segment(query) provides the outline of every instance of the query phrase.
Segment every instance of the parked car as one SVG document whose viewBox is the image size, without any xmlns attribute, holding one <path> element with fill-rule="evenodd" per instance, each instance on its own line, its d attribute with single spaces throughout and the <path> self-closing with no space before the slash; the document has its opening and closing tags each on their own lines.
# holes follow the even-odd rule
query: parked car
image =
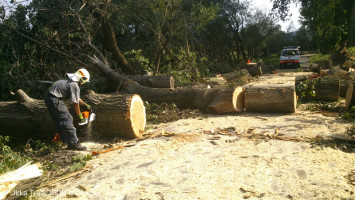
<svg viewBox="0 0 355 200">
<path fill-rule="evenodd" d="M 286 48 L 285 46 L 281 53 L 280 58 L 280 69 L 287 68 L 299 68 L 300 66 L 300 59 L 299 46 L 287 46 Z"/>
</svg>

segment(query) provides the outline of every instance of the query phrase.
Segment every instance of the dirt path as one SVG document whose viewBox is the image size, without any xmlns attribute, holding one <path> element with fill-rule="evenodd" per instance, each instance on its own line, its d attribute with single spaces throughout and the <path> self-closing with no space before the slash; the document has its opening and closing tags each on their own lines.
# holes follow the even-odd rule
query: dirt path
<svg viewBox="0 0 355 200">
<path fill-rule="evenodd" d="M 311 138 L 321 137 L 326 138 L 333 134 L 343 134 L 351 124 L 340 119 L 336 114 L 328 113 L 324 114 L 305 111 L 298 111 L 292 115 L 248 113 L 221 116 L 209 115 L 196 119 L 185 119 L 170 123 L 160 124 L 147 131 L 156 133 L 163 132 L 165 136 L 147 139 L 136 142 L 134 146 L 125 148 L 100 155 L 87 164 L 92 169 L 73 178 L 65 180 L 54 185 L 37 191 L 35 196 L 45 199 L 156 199 L 289 199 L 354 199 L 354 185 L 349 183 L 349 179 L 354 179 L 355 167 L 355 158 L 354 153 L 347 153 L 338 149 L 331 148 L 321 142 L 314 147 L 314 143 L 306 142 Z M 302 141 L 287 141 L 269 138 L 275 133 L 275 129 L 280 137 L 298 138 Z"/>
</svg>

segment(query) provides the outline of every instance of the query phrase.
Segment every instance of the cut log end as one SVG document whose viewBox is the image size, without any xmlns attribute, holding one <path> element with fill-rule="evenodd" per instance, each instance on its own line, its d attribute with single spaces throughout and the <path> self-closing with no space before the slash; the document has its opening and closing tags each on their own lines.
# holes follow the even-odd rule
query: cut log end
<svg viewBox="0 0 355 200">
<path fill-rule="evenodd" d="M 346 93 L 346 103 L 345 107 L 347 111 L 354 103 L 354 99 L 353 94 L 354 96 L 353 87 L 354 87 L 353 84 L 352 82 L 351 85 L 350 83 Z"/>
<path fill-rule="evenodd" d="M 244 90 L 242 87 L 238 86 L 237 88 L 233 88 L 222 90 L 219 93 L 208 106 L 208 110 L 212 111 L 219 114 L 240 112 L 244 111 L 245 106 L 244 99 Z"/>
<path fill-rule="evenodd" d="M 132 98 L 130 110 L 130 116 L 133 133 L 133 137 L 136 138 L 137 138 L 141 137 L 141 133 L 144 131 L 146 123 L 146 117 L 145 108 L 142 100 L 139 95 L 134 95 Z"/>
<path fill-rule="evenodd" d="M 235 107 L 236 112 L 243 112 L 245 109 L 245 93 L 243 88 L 241 87 L 237 87 L 235 91 L 234 90 L 233 98 L 233 102 L 235 103 L 234 107 Z"/>
</svg>

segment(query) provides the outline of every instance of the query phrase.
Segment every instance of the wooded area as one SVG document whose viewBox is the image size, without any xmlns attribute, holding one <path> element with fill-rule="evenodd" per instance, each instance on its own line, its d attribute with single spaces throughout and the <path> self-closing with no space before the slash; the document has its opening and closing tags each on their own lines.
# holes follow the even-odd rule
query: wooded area
<svg viewBox="0 0 355 200">
<path fill-rule="evenodd" d="M 254 82 L 242 87 L 239 85 L 210 88 L 202 87 L 189 87 L 186 83 L 199 82 L 213 74 L 237 71 L 246 68 L 252 76 L 261 76 L 274 73 L 276 68 L 272 65 L 260 65 L 252 62 L 246 65 L 246 60 L 253 60 L 273 54 L 279 54 L 283 46 L 301 44 L 303 50 L 319 50 L 326 53 L 334 51 L 337 45 L 353 45 L 355 3 L 350 0 L 334 0 L 322 3 L 304 0 L 281 1 L 274 0 L 274 11 L 279 15 L 273 15 L 254 8 L 249 1 L 217 0 L 201 1 L 197 0 L 157 1 L 118 1 L 114 0 L 102 2 L 90 1 L 75 1 L 59 0 L 61 2 L 32 0 L 19 3 L 5 1 L 0 7 L 0 34 L 2 38 L 0 45 L 0 75 L 2 79 L 0 99 L 2 112 L 1 132 L 9 132 L 14 123 L 26 124 L 23 129 L 17 129 L 18 133 L 28 130 L 41 134 L 46 130 L 52 132 L 52 124 L 38 125 L 49 118 L 42 101 L 43 96 L 49 85 L 35 83 L 39 81 L 52 82 L 63 78 L 65 73 L 73 72 L 82 67 L 87 68 L 92 75 L 92 83 L 82 87 L 82 91 L 89 89 L 101 94 L 93 95 L 101 100 L 95 112 L 101 115 L 97 120 L 97 126 L 104 135 L 112 130 L 125 137 L 139 137 L 145 125 L 144 102 L 173 104 L 182 109 L 189 108 L 221 114 L 246 111 L 269 112 L 294 112 L 296 108 L 295 80 L 291 81 L 285 79 L 280 82 L 263 82 L 264 86 Z M 303 20 L 302 27 L 295 31 L 284 32 L 276 22 L 288 15 L 287 10 L 291 1 L 300 3 Z M 321 81 L 316 87 L 319 98 L 333 101 L 339 97 L 339 78 L 335 81 Z M 119 114 L 115 114 L 105 106 L 115 108 Z M 15 94 L 22 94 L 16 103 Z M 22 90 L 32 98 L 24 94 Z"/>
</svg>

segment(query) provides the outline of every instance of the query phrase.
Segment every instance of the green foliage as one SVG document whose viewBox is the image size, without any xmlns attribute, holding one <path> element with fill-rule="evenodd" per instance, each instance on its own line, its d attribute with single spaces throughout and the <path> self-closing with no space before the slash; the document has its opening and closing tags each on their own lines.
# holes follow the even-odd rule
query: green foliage
<svg viewBox="0 0 355 200">
<path fill-rule="evenodd" d="M 330 57 L 330 54 L 322 54 L 318 53 L 318 54 L 313 55 L 310 57 L 309 58 L 309 62 L 314 62 L 325 61 L 329 61 Z"/>
<path fill-rule="evenodd" d="M 85 155 L 78 154 L 78 155 L 73 156 L 72 159 L 73 163 L 70 167 L 69 169 L 71 172 L 76 171 L 86 166 L 86 162 L 94 158 L 89 154 Z"/>
<path fill-rule="evenodd" d="M 305 20 L 305 25 L 307 25 L 314 34 L 315 36 L 314 38 L 318 40 L 319 46 L 322 53 L 328 53 L 335 49 L 337 44 L 338 46 L 347 40 L 349 34 L 355 34 L 353 33 L 349 33 L 349 21 L 351 12 L 352 4 L 352 0 L 331 0 L 327 1 L 313 0 L 301 0 L 301 7 L 302 5 L 301 14 Z"/>
<path fill-rule="evenodd" d="M 318 79 L 308 79 L 306 80 L 301 82 L 297 84 L 296 85 L 296 92 L 299 98 L 299 102 L 309 101 L 313 100 L 316 95 L 315 88 L 316 82 L 317 84 Z"/>
<path fill-rule="evenodd" d="M 149 72 L 153 71 L 154 67 L 149 59 L 145 57 L 144 56 L 141 49 L 137 50 L 132 50 L 125 52 L 125 57 L 132 66 L 134 66 L 137 71 L 141 73 L 144 72 Z"/>
<path fill-rule="evenodd" d="M 4 173 L 5 172 L 13 170 L 18 168 L 25 164 L 29 161 L 29 158 L 25 156 L 21 155 L 22 154 L 11 149 L 11 147 L 7 145 L 10 141 L 10 137 L 0 135 L 0 174 Z"/>
<path fill-rule="evenodd" d="M 355 46 L 351 47 L 348 47 L 347 49 L 349 54 L 353 56 L 354 58 L 355 56 Z"/>
<path fill-rule="evenodd" d="M 276 66 L 278 66 L 280 61 L 280 58 L 279 54 L 272 54 L 272 55 L 265 57 L 262 58 L 263 62 L 268 65 L 268 64 L 272 64 Z"/>
<path fill-rule="evenodd" d="M 347 112 L 343 114 L 342 118 L 349 121 L 354 121 L 355 119 L 355 106 L 352 106 Z"/>
</svg>

